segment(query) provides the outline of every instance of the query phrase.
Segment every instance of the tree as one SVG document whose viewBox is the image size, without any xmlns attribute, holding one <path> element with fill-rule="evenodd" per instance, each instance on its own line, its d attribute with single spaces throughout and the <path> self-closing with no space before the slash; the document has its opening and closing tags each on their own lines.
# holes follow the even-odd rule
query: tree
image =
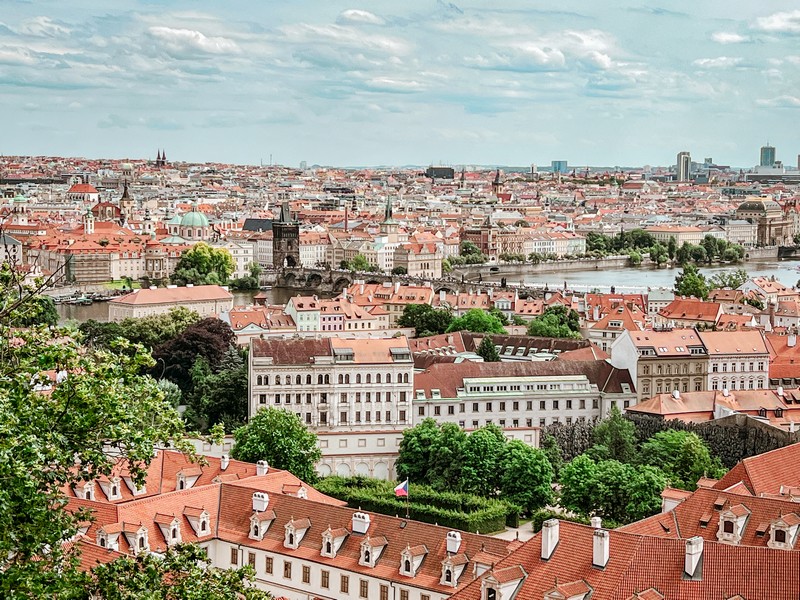
<svg viewBox="0 0 800 600">
<path fill-rule="evenodd" d="M 540 443 L 539 447 L 544 453 L 553 469 L 555 478 L 557 478 L 563 466 L 564 462 L 561 450 L 555 437 L 546 430 L 542 428 L 541 432 Z"/>
<path fill-rule="evenodd" d="M 165 400 L 154 380 L 140 373 L 152 364 L 152 358 L 140 348 L 130 348 L 126 341 L 117 342 L 107 351 L 84 347 L 65 330 L 40 327 L 0 334 L 0 433 L 0 479 L 0 573 L 0 597 L 56 598 L 73 585 L 77 567 L 70 547 L 63 544 L 78 532 L 79 525 L 88 517 L 84 512 L 70 513 L 65 510 L 66 500 L 63 491 L 76 483 L 110 475 L 119 458 L 128 458 L 131 475 L 137 483 L 142 483 L 146 466 L 153 459 L 153 446 L 174 443 L 186 450 L 184 425 L 179 415 Z"/>
<path fill-rule="evenodd" d="M 677 250 L 677 245 L 676 240 L 674 236 L 670 236 L 667 247 L 667 252 L 670 260 L 673 260 L 675 258 Z"/>
<path fill-rule="evenodd" d="M 500 322 L 504 326 L 509 325 L 509 320 L 507 316 L 499 309 L 495 305 L 488 310 L 489 314 L 495 316 Z"/>
<path fill-rule="evenodd" d="M 460 256 L 466 256 L 480 255 L 482 254 L 479 248 L 473 243 L 469 241 L 462 241 L 460 247 Z"/>
<path fill-rule="evenodd" d="M 435 420 L 429 417 L 414 427 L 404 430 L 396 466 L 398 478 L 405 479 L 419 483 L 430 484 L 430 470 L 432 452 L 438 444 L 441 433 Z"/>
<path fill-rule="evenodd" d="M 226 432 L 231 432 L 246 422 L 248 408 L 248 369 L 246 361 L 240 352 L 234 346 L 230 346 L 216 370 L 211 368 L 207 359 L 201 356 L 196 359 L 190 371 L 192 386 L 187 412 L 184 416 L 203 432 L 217 423 L 224 423 Z"/>
<path fill-rule="evenodd" d="M 497 317 L 481 309 L 471 309 L 462 316 L 453 319 L 446 331 L 447 333 L 457 331 L 468 331 L 478 333 L 487 333 L 506 334 L 506 331 Z"/>
<path fill-rule="evenodd" d="M 633 423 L 622 415 L 618 407 L 614 404 L 609 411 L 609 415 L 594 428 L 594 443 L 606 449 L 608 458 L 626 463 L 633 461 L 635 450 L 635 427 Z"/>
<path fill-rule="evenodd" d="M 660 242 L 656 242 L 650 249 L 650 257 L 651 261 L 659 265 L 666 263 L 669 257 L 667 248 L 663 246 Z"/>
<path fill-rule="evenodd" d="M 675 294 L 682 296 L 693 296 L 705 300 L 708 296 L 708 285 L 704 276 L 701 274 L 696 266 L 691 264 L 686 264 L 681 272 L 676 276 L 675 283 Z"/>
<path fill-rule="evenodd" d="M 746 270 L 742 268 L 739 268 L 732 271 L 723 271 L 712 276 L 708 282 L 711 289 L 737 289 L 741 286 L 748 280 L 749 276 Z"/>
<path fill-rule="evenodd" d="M 559 502 L 564 507 L 580 514 L 589 515 L 593 508 L 592 488 L 595 481 L 597 464 L 587 455 L 583 454 L 576 457 L 565 466 L 560 473 L 561 493 Z"/>
<path fill-rule="evenodd" d="M 464 458 L 462 471 L 463 477 L 463 491 L 483 496 L 489 496 L 494 494 L 498 488 L 499 482 L 498 460 L 501 452 L 506 442 L 502 429 L 493 424 L 487 424 L 471 433 L 468 437 L 464 449 Z"/>
<path fill-rule="evenodd" d="M 175 382 L 184 393 L 191 392 L 192 388 L 191 370 L 197 358 L 202 357 L 206 359 L 212 370 L 216 370 L 233 342 L 235 336 L 227 323 L 215 318 L 207 318 L 186 328 L 184 332 L 153 349 L 153 356 L 158 363 L 152 370 L 154 376 L 165 377 Z"/>
<path fill-rule="evenodd" d="M 633 250 L 628 253 L 629 261 L 632 266 L 637 266 L 641 264 L 642 260 L 642 255 L 637 251 Z"/>
<path fill-rule="evenodd" d="M 183 285 L 190 283 L 198 285 L 209 284 L 221 285 L 227 283 L 230 276 L 235 270 L 236 265 L 229 251 L 224 248 L 215 248 L 203 242 L 199 242 L 184 252 L 181 257 L 171 278 L 172 283 Z"/>
<path fill-rule="evenodd" d="M 579 316 L 577 312 L 563 305 L 556 304 L 546 308 L 542 315 L 537 316 L 528 326 L 527 334 L 531 336 L 561 338 L 581 338 Z"/>
<path fill-rule="evenodd" d="M 170 309 L 168 313 L 157 314 L 139 318 L 127 318 L 120 322 L 121 335 L 133 343 L 140 343 L 147 348 L 151 349 L 180 335 L 190 326 L 200 322 L 200 317 L 197 312 L 183 307 L 175 307 Z"/>
<path fill-rule="evenodd" d="M 349 261 L 348 266 L 349 270 L 356 272 L 363 272 L 371 270 L 370 265 L 367 259 L 363 254 L 359 253 L 354 256 L 352 260 Z"/>
<path fill-rule="evenodd" d="M 485 335 L 481 341 L 476 351 L 477 354 L 483 358 L 484 362 L 500 362 L 500 356 L 490 335 Z"/>
<path fill-rule="evenodd" d="M 261 267 L 258 263 L 254 262 L 248 266 L 249 274 L 250 275 L 233 280 L 230 285 L 233 289 L 244 290 L 249 290 L 258 289 L 260 282 L 260 278 L 262 271 Z"/>
<path fill-rule="evenodd" d="M 670 485 L 691 491 L 695 490 L 697 481 L 704 476 L 719 478 L 724 473 L 724 469 L 718 459 L 712 459 L 708 447 L 695 433 L 686 431 L 669 430 L 658 432 L 642 444 L 639 457 L 641 464 L 651 465 L 660 468 L 668 478 Z"/>
<path fill-rule="evenodd" d="M 146 553 L 137 557 L 125 557 L 96 567 L 86 576 L 85 595 L 95 600 L 116 600 L 140 598 L 172 600 L 191 600 L 197 598 L 208 600 L 268 600 L 272 598 L 271 594 L 253 586 L 255 572 L 250 565 L 236 569 L 205 568 L 208 558 L 205 550 L 194 544 L 182 544 L 168 548 L 162 555 Z"/>
<path fill-rule="evenodd" d="M 313 484 L 316 480 L 315 464 L 322 456 L 317 444 L 316 435 L 310 432 L 295 413 L 276 408 L 269 407 L 260 409 L 245 426 L 241 427 L 234 432 L 234 446 L 231 452 L 233 458 L 248 462 L 266 461 L 275 468 L 287 470 L 302 480 Z"/>
<path fill-rule="evenodd" d="M 392 269 L 391 272 L 394 275 L 406 275 L 407 271 L 406 267 L 402 266 L 397 266 Z"/>
<path fill-rule="evenodd" d="M 452 272 L 453 270 L 453 264 L 450 259 L 451 258 L 444 258 L 442 262 L 442 270 L 443 274 L 447 274 Z"/>
<path fill-rule="evenodd" d="M 499 489 L 503 498 L 523 508 L 526 513 L 530 514 L 535 510 L 544 506 L 552 501 L 552 490 L 553 470 L 545 454 L 541 450 L 535 449 L 519 440 L 512 440 L 503 447 L 498 460 L 498 465 L 500 473 L 499 482 Z"/>
<path fill-rule="evenodd" d="M 397 322 L 398 327 L 410 327 L 415 328 L 417 337 L 423 337 L 431 335 L 437 335 L 445 332 L 453 321 L 452 313 L 446 309 L 436 309 L 429 305 L 425 304 L 407 304 Z"/>
<path fill-rule="evenodd" d="M 439 434 L 432 445 L 429 459 L 428 480 L 431 486 L 438 490 L 445 491 L 460 491 L 462 484 L 462 471 L 463 457 L 467 436 L 461 427 L 454 423 L 443 423 L 439 429 Z"/>
</svg>

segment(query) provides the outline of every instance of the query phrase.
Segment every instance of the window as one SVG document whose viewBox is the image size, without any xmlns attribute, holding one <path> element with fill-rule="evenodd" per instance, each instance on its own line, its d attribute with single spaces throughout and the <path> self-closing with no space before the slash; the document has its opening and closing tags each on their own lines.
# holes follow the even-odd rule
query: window
<svg viewBox="0 0 800 600">
<path fill-rule="evenodd" d="M 774 538 L 775 542 L 780 543 L 785 543 L 786 541 L 786 531 L 782 529 L 775 529 L 774 534 Z"/>
<path fill-rule="evenodd" d="M 291 568 L 292 564 L 288 561 L 284 561 L 283 566 L 283 576 L 284 578 L 291 579 Z"/>
<path fill-rule="evenodd" d="M 349 593 L 349 576 L 345 575 L 341 575 L 340 582 L 340 592 L 343 593 Z"/>
<path fill-rule="evenodd" d="M 553 400 L 553 410 L 558 410 L 559 408 L 559 401 L 557 400 Z"/>
<path fill-rule="evenodd" d="M 454 415 L 455 413 L 455 407 L 451 405 L 447 407 L 448 409 L 448 415 Z"/>
<path fill-rule="evenodd" d="M 368 594 L 369 588 L 368 581 L 362 579 L 359 583 L 359 598 L 368 598 Z"/>
<path fill-rule="evenodd" d="M 504 402 L 500 402 L 499 410 L 501 411 L 505 411 L 506 409 L 506 403 Z"/>
<path fill-rule="evenodd" d="M 723 529 L 724 533 L 729 534 L 733 534 L 734 530 L 734 524 L 732 520 L 725 520 L 723 523 Z"/>
<path fill-rule="evenodd" d="M 303 566 L 302 569 L 302 583 L 309 584 L 310 582 L 310 567 L 308 566 Z"/>
<path fill-rule="evenodd" d="M 399 413 L 399 421 L 401 422 L 405 422 L 406 420 L 406 411 L 404 410 L 400 410 Z"/>
<path fill-rule="evenodd" d="M 256 563 L 256 556 L 254 552 L 248 552 L 248 564 L 255 569 Z"/>
<path fill-rule="evenodd" d="M 231 548 L 230 553 L 230 564 L 234 566 L 238 566 L 238 549 L 236 548 Z"/>
<path fill-rule="evenodd" d="M 329 583 L 330 575 L 329 571 L 325 570 L 324 570 L 322 571 L 321 572 L 321 582 L 320 584 L 322 588 L 327 589 L 329 588 Z"/>
<path fill-rule="evenodd" d="M 421 600 L 430 600 L 430 595 L 426 594 L 421 594 L 420 599 Z"/>
<path fill-rule="evenodd" d="M 379 600 L 388 600 L 389 590 L 388 586 L 381 584 L 380 587 L 380 591 Z"/>
<path fill-rule="evenodd" d="M 400 591 L 400 600 L 409 600 L 409 594 L 408 590 L 402 589 Z"/>
<path fill-rule="evenodd" d="M 493 409 L 492 402 L 486 402 L 485 406 L 485 410 L 490 413 Z"/>
<path fill-rule="evenodd" d="M 441 407 L 439 406 L 435 406 L 434 409 L 434 415 L 436 416 L 440 416 L 441 414 Z"/>
<path fill-rule="evenodd" d="M 567 399 L 569 400 L 566 400 L 566 408 L 567 410 L 571 410 L 573 408 L 573 404 L 571 399 Z"/>
<path fill-rule="evenodd" d="M 539 402 L 539 409 L 542 410 L 546 410 L 546 401 L 543 400 Z"/>
<path fill-rule="evenodd" d="M 273 573 L 273 558 L 269 556 L 265 558 L 265 571 L 268 575 Z"/>
<path fill-rule="evenodd" d="M 424 416 L 425 414 L 425 408 L 424 406 L 420 406 L 419 408 L 418 406 L 418 415 L 420 416 Z"/>
<path fill-rule="evenodd" d="M 472 412 L 479 412 L 479 403 L 476 402 L 472 404 Z"/>
</svg>

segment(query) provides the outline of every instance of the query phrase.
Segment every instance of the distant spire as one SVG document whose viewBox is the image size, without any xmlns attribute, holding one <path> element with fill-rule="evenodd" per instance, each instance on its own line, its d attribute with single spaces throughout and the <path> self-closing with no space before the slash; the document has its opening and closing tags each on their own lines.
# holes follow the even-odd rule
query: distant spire
<svg viewBox="0 0 800 600">
<path fill-rule="evenodd" d="M 161 161 L 161 151 L 160 148 L 157 152 L 157 155 L 156 164 L 159 165 Z"/>
<path fill-rule="evenodd" d="M 128 183 L 126 178 L 123 182 L 123 189 L 122 200 L 129 199 Z"/>
<path fill-rule="evenodd" d="M 391 195 L 387 195 L 387 199 L 385 209 L 384 221 L 390 221 L 393 216 L 393 211 L 391 199 Z"/>
</svg>

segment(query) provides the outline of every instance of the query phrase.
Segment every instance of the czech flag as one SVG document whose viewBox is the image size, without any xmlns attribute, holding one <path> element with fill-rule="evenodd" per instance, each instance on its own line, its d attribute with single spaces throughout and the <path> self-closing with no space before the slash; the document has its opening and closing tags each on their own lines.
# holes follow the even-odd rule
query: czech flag
<svg viewBox="0 0 800 600">
<path fill-rule="evenodd" d="M 395 487 L 394 490 L 396 497 L 407 497 L 409 494 L 409 482 L 407 478 L 406 480 Z"/>
</svg>

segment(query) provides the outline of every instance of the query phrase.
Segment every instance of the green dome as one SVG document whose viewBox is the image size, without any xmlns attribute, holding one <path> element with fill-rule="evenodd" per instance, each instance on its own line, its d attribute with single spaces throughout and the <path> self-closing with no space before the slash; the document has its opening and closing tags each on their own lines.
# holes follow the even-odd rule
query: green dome
<svg viewBox="0 0 800 600">
<path fill-rule="evenodd" d="M 15 203 L 19 203 L 28 202 L 28 199 L 24 196 L 20 194 L 19 194 L 13 198 L 13 202 Z"/>
<path fill-rule="evenodd" d="M 196 210 L 185 214 L 181 219 L 180 224 L 181 227 L 205 227 L 209 226 L 209 222 L 206 216 L 202 213 Z"/>
<path fill-rule="evenodd" d="M 184 216 L 185 215 L 174 215 L 168 222 L 169 225 L 180 225 Z"/>
</svg>

